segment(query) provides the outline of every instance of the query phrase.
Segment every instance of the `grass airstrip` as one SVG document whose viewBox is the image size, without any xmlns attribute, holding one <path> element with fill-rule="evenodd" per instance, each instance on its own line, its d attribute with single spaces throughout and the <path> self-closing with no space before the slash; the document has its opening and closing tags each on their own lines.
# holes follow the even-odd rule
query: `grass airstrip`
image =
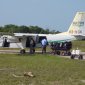
<svg viewBox="0 0 85 85">
<path fill-rule="evenodd" d="M 1 54 L 0 57 L 0 85 L 85 85 L 85 61 L 83 60 L 72 60 L 67 58 L 63 58 L 59 56 L 55 55 L 56 56 L 52 55 L 37 54 L 31 55 L 24 55 L 8 54 Z M 24 72 L 32 72 L 35 77 L 23 76 L 24 74 Z M 15 76 L 12 75 L 17 75 Z"/>
<path fill-rule="evenodd" d="M 77 59 L 73 60 L 68 58 L 61 57 L 57 55 L 47 54 L 32 54 L 34 55 L 27 54 L 23 55 L 13 54 L 0 54 L 0 85 L 85 85 L 85 60 L 75 60 Z M 32 72 L 35 77 L 24 76 L 24 72 Z M 80 49 L 79 45 L 80 45 L 84 47 L 84 44 L 74 44 L 76 43 L 73 44 L 74 48 L 79 47 Z M 82 48 L 83 51 L 85 49 L 83 48 Z"/>
</svg>

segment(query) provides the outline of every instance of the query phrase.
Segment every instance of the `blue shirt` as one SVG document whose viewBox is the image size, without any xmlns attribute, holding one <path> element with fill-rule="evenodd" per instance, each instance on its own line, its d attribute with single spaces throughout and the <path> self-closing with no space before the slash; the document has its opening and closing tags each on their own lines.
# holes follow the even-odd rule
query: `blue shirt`
<svg viewBox="0 0 85 85">
<path fill-rule="evenodd" d="M 47 45 L 47 40 L 45 39 L 44 38 L 41 42 L 42 45 Z"/>
</svg>

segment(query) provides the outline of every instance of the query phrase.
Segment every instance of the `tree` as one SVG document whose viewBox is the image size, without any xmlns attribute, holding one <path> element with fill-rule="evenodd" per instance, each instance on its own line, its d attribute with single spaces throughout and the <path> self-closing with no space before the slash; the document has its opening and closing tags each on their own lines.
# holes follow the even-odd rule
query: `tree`
<svg viewBox="0 0 85 85">
<path fill-rule="evenodd" d="M 41 33 L 41 32 L 43 29 L 37 26 L 29 26 L 30 32 L 31 33 Z"/>
<path fill-rule="evenodd" d="M 24 25 L 20 26 L 15 25 L 11 24 L 7 24 L 9 25 L 5 25 L 4 27 L 0 27 L 0 32 L 13 33 L 11 34 L 16 33 L 36 33 L 40 34 L 38 33 L 42 34 L 46 34 L 53 33 L 51 34 L 60 33 L 59 31 L 51 30 L 51 31 L 48 29 L 44 29 L 38 26 L 30 26 L 28 27 Z"/>
<path fill-rule="evenodd" d="M 21 26 L 20 26 L 18 31 L 22 33 L 29 33 L 30 31 L 29 32 L 29 27 L 23 25 Z"/>
</svg>

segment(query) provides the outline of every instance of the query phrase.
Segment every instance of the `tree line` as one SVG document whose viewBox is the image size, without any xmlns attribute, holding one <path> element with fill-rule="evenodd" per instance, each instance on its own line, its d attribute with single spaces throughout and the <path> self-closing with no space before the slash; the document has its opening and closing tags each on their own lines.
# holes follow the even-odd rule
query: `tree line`
<svg viewBox="0 0 85 85">
<path fill-rule="evenodd" d="M 60 33 L 59 31 L 46 29 L 42 28 L 38 26 L 26 26 L 24 25 L 20 26 L 11 24 L 7 24 L 9 25 L 0 26 L 0 33 L 33 33 L 46 34 L 53 33 L 51 34 Z"/>
</svg>

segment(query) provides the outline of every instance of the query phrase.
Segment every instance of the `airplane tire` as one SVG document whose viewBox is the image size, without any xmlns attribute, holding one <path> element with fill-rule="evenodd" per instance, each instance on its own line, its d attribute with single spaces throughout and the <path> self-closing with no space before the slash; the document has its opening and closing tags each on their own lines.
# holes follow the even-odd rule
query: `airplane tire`
<svg viewBox="0 0 85 85">
<path fill-rule="evenodd" d="M 25 54 L 26 53 L 24 49 L 22 49 L 21 51 L 20 49 L 20 54 Z"/>
<path fill-rule="evenodd" d="M 57 55 L 60 55 L 60 51 L 57 51 Z"/>
</svg>

